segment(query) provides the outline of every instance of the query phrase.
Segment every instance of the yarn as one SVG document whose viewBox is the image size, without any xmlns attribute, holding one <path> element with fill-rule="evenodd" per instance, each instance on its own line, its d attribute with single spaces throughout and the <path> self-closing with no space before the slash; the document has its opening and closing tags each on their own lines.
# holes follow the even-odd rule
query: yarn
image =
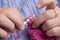
<svg viewBox="0 0 60 40">
<path fill-rule="evenodd" d="M 48 37 L 45 33 L 41 28 L 42 27 L 40 27 L 33 29 L 32 27 L 33 21 L 33 17 L 29 17 L 28 19 L 30 19 L 28 23 L 28 33 L 30 36 L 31 40 L 55 40 L 55 37 Z M 27 20 L 27 19 L 26 18 L 26 20 Z"/>
</svg>

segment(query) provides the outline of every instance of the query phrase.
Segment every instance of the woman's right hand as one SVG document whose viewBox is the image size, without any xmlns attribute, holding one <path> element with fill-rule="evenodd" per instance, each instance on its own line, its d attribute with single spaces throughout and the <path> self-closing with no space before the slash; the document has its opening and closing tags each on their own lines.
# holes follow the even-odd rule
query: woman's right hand
<svg viewBox="0 0 60 40">
<path fill-rule="evenodd" d="M 24 22 L 22 17 L 19 13 L 17 9 L 13 8 L 1 8 L 0 11 L 0 37 L 7 38 L 11 36 L 7 33 L 9 32 L 13 32 L 17 30 L 23 30 L 24 28 L 23 22 Z M 15 26 L 16 24 L 16 28 Z"/>
</svg>

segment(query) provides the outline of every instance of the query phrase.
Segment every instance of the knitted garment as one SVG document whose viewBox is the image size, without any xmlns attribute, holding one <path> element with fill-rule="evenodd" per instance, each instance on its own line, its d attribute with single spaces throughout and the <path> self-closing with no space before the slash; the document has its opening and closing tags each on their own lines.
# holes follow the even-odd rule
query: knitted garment
<svg viewBox="0 0 60 40">
<path fill-rule="evenodd" d="M 41 28 L 42 27 L 39 27 L 35 29 L 34 29 L 31 27 L 33 23 L 33 20 L 29 19 L 31 20 L 28 22 L 29 29 L 28 27 L 28 32 L 31 38 L 31 40 L 55 40 L 55 37 L 48 37 L 45 33 Z"/>
</svg>

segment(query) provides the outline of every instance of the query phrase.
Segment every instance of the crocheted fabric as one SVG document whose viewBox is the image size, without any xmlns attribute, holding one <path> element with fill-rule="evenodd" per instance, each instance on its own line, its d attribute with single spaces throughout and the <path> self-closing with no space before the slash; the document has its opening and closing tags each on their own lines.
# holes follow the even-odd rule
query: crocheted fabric
<svg viewBox="0 0 60 40">
<path fill-rule="evenodd" d="M 41 28 L 42 27 L 37 27 L 39 28 L 34 29 L 31 27 L 33 23 L 33 21 L 31 19 L 28 23 L 29 29 L 28 27 L 28 32 L 30 36 L 31 40 L 55 40 L 55 37 L 48 37 L 45 33 Z"/>
</svg>

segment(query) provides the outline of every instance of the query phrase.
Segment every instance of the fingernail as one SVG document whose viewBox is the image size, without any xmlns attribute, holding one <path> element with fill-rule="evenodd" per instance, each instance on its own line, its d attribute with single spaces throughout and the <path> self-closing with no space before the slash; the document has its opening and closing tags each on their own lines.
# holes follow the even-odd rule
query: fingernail
<svg viewBox="0 0 60 40">
<path fill-rule="evenodd" d="M 42 7 L 41 6 L 39 3 L 37 6 L 38 9 Z"/>
<path fill-rule="evenodd" d="M 16 32 L 17 30 L 18 29 L 14 29 L 10 32 Z"/>
<path fill-rule="evenodd" d="M 19 27 L 21 28 L 17 28 L 20 30 L 24 30 L 25 29 L 24 26 Z"/>
</svg>

